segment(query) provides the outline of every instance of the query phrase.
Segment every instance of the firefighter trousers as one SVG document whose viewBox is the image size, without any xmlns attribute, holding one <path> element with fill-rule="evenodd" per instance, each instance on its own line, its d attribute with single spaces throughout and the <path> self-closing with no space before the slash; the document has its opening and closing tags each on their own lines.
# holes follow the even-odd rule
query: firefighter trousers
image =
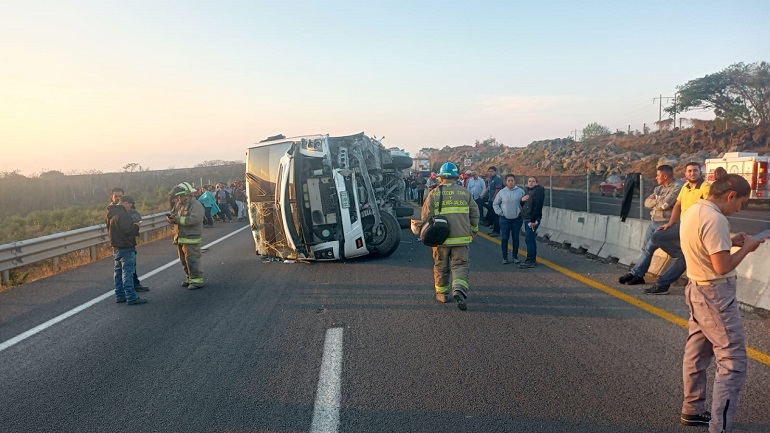
<svg viewBox="0 0 770 433">
<path fill-rule="evenodd" d="M 469 266 L 468 262 L 469 254 L 469 245 L 461 245 L 459 246 L 441 246 L 433 247 L 434 270 L 434 285 L 436 293 L 448 293 L 452 290 L 457 290 L 461 292 L 467 297 L 467 294 L 469 286 L 468 282 Z"/>
<path fill-rule="evenodd" d="M 177 246 L 179 259 L 187 276 L 187 282 L 192 284 L 203 285 L 203 273 L 200 266 L 201 258 L 201 244 L 178 244 Z"/>
</svg>

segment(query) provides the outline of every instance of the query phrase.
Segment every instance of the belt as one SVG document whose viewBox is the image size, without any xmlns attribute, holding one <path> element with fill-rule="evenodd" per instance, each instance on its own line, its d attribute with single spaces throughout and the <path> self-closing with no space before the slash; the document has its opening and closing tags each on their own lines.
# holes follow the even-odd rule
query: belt
<svg viewBox="0 0 770 433">
<path fill-rule="evenodd" d="M 715 280 L 701 281 L 693 281 L 695 285 L 702 286 L 713 285 L 725 283 L 735 280 L 737 278 L 736 276 L 732 276 L 732 277 L 713 279 Z"/>
</svg>

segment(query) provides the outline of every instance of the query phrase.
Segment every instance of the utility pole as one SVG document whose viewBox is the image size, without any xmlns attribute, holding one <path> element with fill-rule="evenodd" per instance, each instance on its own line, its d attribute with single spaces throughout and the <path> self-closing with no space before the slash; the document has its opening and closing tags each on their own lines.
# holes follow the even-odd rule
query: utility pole
<svg viewBox="0 0 770 433">
<path fill-rule="evenodd" d="M 658 98 L 653 98 L 653 104 L 657 99 L 659 102 L 659 123 L 662 119 L 662 104 L 664 99 L 668 100 L 673 99 L 674 99 L 674 103 L 676 103 L 676 97 L 663 97 L 661 93 Z"/>
<path fill-rule="evenodd" d="M 573 140 L 577 142 L 577 131 L 576 129 L 572 131 L 570 131 L 570 135 L 573 135 L 574 134 L 575 139 Z"/>
</svg>

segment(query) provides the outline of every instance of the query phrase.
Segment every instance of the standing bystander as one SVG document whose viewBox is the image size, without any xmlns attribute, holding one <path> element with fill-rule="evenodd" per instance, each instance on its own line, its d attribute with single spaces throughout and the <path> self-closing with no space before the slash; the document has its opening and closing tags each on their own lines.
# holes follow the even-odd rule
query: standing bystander
<svg viewBox="0 0 770 433">
<path fill-rule="evenodd" d="M 134 262 L 133 285 L 136 292 L 144 292 L 149 291 L 149 287 L 142 285 L 138 277 L 136 266 L 136 262 Z M 120 200 L 124 195 L 125 193 L 123 189 L 119 187 L 112 188 L 111 197 L 112 200 L 110 204 L 111 205 L 119 204 Z M 131 215 L 134 222 L 141 222 L 142 218 L 135 206 L 132 198 L 131 207 L 129 210 L 129 214 Z"/>
<path fill-rule="evenodd" d="M 521 213 L 523 220 L 525 235 L 525 241 L 527 248 L 527 256 L 524 262 L 519 265 L 519 268 L 531 268 L 536 266 L 537 248 L 537 232 L 542 216 L 542 211 L 544 203 L 545 191 L 543 187 L 539 185 L 536 177 L 530 176 L 527 180 L 526 194 L 522 199 L 522 209 Z"/>
<path fill-rule="evenodd" d="M 512 173 L 505 176 L 505 187 L 496 194 L 493 204 L 494 211 L 498 216 L 501 235 L 502 264 L 508 264 L 508 241 L 510 236 L 512 239 L 512 263 L 519 264 L 518 255 L 518 251 L 520 243 L 520 233 L 523 221 L 521 214 L 521 202 L 526 193 L 523 189 L 515 185 L 515 177 Z"/>
<path fill-rule="evenodd" d="M 716 180 L 711 185 L 708 199 L 699 199 L 682 217 L 680 234 L 682 250 L 686 259 L 688 283 L 685 289 L 685 300 L 689 310 L 688 333 L 683 356 L 683 397 L 681 424 L 689 426 L 708 425 L 711 433 L 732 433 L 739 402 L 739 395 L 745 381 L 748 366 L 744 328 L 739 309 L 736 294 L 737 289 L 736 268 L 749 253 L 755 251 L 765 239 L 755 239 L 741 232 L 731 238 L 730 225 L 727 216 L 738 212 L 751 194 L 751 187 L 743 177 L 737 174 L 729 174 L 721 167 L 715 172 Z M 706 410 L 707 368 L 716 357 L 716 370 L 712 393 L 711 412 Z M 739 248 L 731 253 L 733 247 Z"/>
<path fill-rule="evenodd" d="M 117 303 L 125 303 L 130 305 L 146 304 L 147 300 L 138 296 L 134 286 L 134 276 L 136 261 L 136 237 L 139 231 L 139 224 L 134 221 L 129 212 L 134 199 L 124 194 L 119 200 L 119 203 L 108 206 L 106 219 L 111 245 L 113 249 L 114 267 L 114 289 Z"/>
</svg>

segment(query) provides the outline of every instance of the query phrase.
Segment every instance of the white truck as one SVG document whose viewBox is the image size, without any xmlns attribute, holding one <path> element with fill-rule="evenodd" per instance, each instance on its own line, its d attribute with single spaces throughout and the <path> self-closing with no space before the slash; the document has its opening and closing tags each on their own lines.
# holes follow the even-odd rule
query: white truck
<svg viewBox="0 0 770 433">
<path fill-rule="evenodd" d="M 377 140 L 360 133 L 352 136 L 334 137 L 327 135 L 313 135 L 288 138 L 281 135 L 270 137 L 247 150 L 246 176 L 250 223 L 258 255 L 285 259 L 336 260 L 372 254 L 388 256 L 398 248 L 401 238 L 401 218 L 412 216 L 414 208 L 403 204 L 405 187 L 402 170 L 410 168 L 413 160 L 398 149 L 387 149 Z"/>
<path fill-rule="evenodd" d="M 770 168 L 770 156 L 759 156 L 758 153 L 744 152 L 727 152 L 723 157 L 708 159 L 705 162 L 706 181 L 714 182 L 714 172 L 717 167 L 723 167 L 729 174 L 738 174 L 744 177 L 749 183 L 752 190 L 748 203 L 763 204 L 770 204 L 770 186 L 768 174 L 768 168 Z"/>
</svg>

